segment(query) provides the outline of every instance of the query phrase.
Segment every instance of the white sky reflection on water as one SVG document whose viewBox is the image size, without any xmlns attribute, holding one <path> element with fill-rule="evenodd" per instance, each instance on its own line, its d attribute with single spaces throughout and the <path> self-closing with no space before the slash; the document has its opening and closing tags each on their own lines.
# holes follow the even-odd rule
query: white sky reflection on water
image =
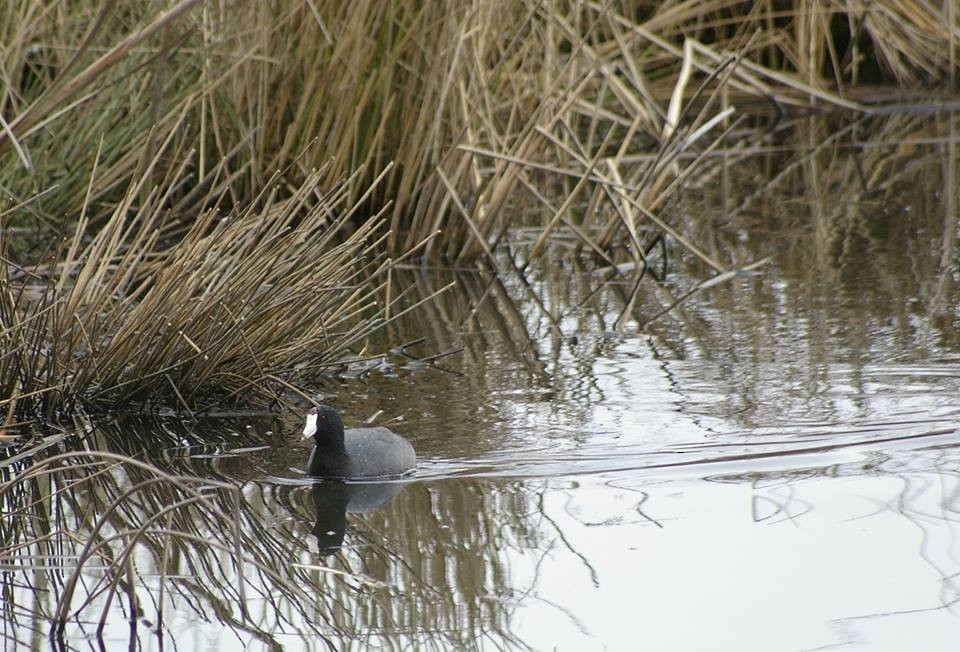
<svg viewBox="0 0 960 652">
<path fill-rule="evenodd" d="M 872 650 L 952 650 L 959 621 L 956 604 L 960 566 L 957 524 L 944 518 L 941 478 L 931 473 L 903 476 L 812 477 L 758 487 L 746 483 L 691 481 L 630 487 L 629 478 L 595 476 L 578 480 L 579 488 L 546 492 L 544 510 L 564 535 L 537 567 L 538 581 L 514 619 L 519 637 L 539 649 L 557 649 L 794 650 L 863 646 Z M 523 567 L 529 573 L 535 567 L 531 558 Z M 636 510 L 641 498 L 643 515 Z"/>
</svg>

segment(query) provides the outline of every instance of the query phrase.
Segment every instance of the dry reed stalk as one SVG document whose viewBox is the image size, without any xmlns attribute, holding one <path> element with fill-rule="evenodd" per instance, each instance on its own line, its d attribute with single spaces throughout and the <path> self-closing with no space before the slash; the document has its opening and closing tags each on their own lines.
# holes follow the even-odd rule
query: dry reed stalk
<svg viewBox="0 0 960 652">
<path fill-rule="evenodd" d="M 193 408 L 245 390 L 248 401 L 269 398 L 271 379 L 289 375 L 294 368 L 321 364 L 341 355 L 379 325 L 378 282 L 392 265 L 382 254 L 382 214 L 357 223 L 355 217 L 367 194 L 347 205 L 349 180 L 335 186 L 324 181 L 327 170 L 314 171 L 289 199 L 277 199 L 275 189 L 248 206 L 222 214 L 214 208 L 203 212 L 182 238 L 169 247 L 162 246 L 157 234 L 168 215 L 156 189 L 145 193 L 142 184 L 133 185 L 106 225 L 87 240 L 84 219 L 58 261 L 58 273 L 44 284 L 38 300 L 28 297 L 24 285 L 8 277 L 0 281 L 0 334 L 9 353 L 0 359 L 0 381 L 6 393 L 0 404 L 9 414 L 34 415 L 73 405 L 127 405 L 144 401 Z M 144 180 L 160 159 L 160 152 L 144 167 Z M 145 203 L 133 208 L 138 197 Z"/>
</svg>

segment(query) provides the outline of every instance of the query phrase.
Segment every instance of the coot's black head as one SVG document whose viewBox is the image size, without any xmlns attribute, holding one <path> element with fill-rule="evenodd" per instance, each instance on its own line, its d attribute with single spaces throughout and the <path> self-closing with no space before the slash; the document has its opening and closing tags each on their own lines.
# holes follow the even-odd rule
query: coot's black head
<svg viewBox="0 0 960 652">
<path fill-rule="evenodd" d="M 339 413 L 332 407 L 322 405 L 310 409 L 307 414 L 305 427 L 303 432 L 304 438 L 312 436 L 318 446 L 327 447 L 342 448 L 344 439 L 344 427 Z"/>
</svg>

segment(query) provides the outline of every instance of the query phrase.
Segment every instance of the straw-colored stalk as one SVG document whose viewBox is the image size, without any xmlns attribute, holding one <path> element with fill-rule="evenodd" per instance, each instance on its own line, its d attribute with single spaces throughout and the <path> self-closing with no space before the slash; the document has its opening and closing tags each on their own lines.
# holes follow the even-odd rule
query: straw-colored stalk
<svg viewBox="0 0 960 652">
<path fill-rule="evenodd" d="M 378 214 L 354 224 L 359 203 L 347 204 L 350 180 L 330 185 L 323 170 L 314 172 L 286 199 L 279 199 L 275 182 L 251 204 L 222 213 L 215 207 L 202 212 L 181 239 L 166 247 L 160 236 L 169 217 L 166 194 L 134 184 L 101 230 L 88 240 L 84 217 L 72 239 L 46 267 L 0 280 L 0 336 L 5 354 L 0 361 L 1 408 L 9 420 L 76 404 L 122 406 L 149 402 L 191 410 L 203 407 L 216 399 L 242 402 L 267 398 L 296 368 L 303 372 L 343 355 L 382 322 L 377 280 L 390 264 L 382 255 L 383 217 Z M 159 154 L 140 179 L 148 179 Z"/>
</svg>

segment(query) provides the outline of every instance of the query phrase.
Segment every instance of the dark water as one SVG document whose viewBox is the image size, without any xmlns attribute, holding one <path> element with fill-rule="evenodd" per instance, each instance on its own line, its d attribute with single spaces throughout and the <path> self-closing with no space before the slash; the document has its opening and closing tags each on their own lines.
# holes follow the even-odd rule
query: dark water
<svg viewBox="0 0 960 652">
<path fill-rule="evenodd" d="M 708 275 L 702 263 L 672 242 L 664 285 L 626 275 L 610 279 L 572 255 L 573 236 L 559 235 L 545 261 L 520 273 L 504 258 L 504 274 L 411 269 L 393 279 L 411 304 L 453 281 L 453 289 L 398 319 L 383 336 L 391 344 L 426 339 L 365 368 L 356 364 L 320 386 L 352 426 L 372 417 L 412 440 L 421 459 L 413 481 L 383 485 L 311 485 L 300 472 L 309 453 L 298 416 L 236 416 L 185 424 L 130 419 L 93 427 L 86 448 L 141 455 L 166 471 L 240 484 L 242 506 L 207 488 L 209 499 L 157 520 L 158 527 L 195 533 L 198 540 L 178 545 L 144 534 L 109 606 L 97 589 L 124 538 L 134 537 L 137 523 L 186 496 L 145 488 L 117 509 L 101 532 L 106 557 L 86 560 L 65 639 L 71 649 L 97 648 L 96 621 L 108 612 L 102 640 L 108 649 L 534 649 L 538 650 L 733 649 L 954 649 L 960 619 L 960 358 L 958 311 L 956 146 L 951 117 L 924 114 L 856 124 L 805 121 L 784 130 L 765 152 L 747 157 L 732 152 L 714 161 L 668 210 L 688 238 L 730 267 L 773 256 L 768 266 L 694 295 L 653 323 L 644 323 Z M 5 639 L 45 649 L 51 618 L 83 541 L 51 543 L 22 522 L 4 534 Z M 95 480 L 87 469 L 36 486 L 61 496 L 52 522 L 63 530 L 88 531 L 111 503 L 146 476 L 129 467 L 108 466 Z M 510 248 L 518 265 L 535 228 L 513 232 Z M 243 532 L 234 532 L 212 509 L 229 516 L 242 511 Z M 237 570 L 229 553 L 238 542 L 252 562 Z M 129 625 L 131 576 L 141 615 Z M 452 351 L 426 366 L 417 359 Z"/>
</svg>

